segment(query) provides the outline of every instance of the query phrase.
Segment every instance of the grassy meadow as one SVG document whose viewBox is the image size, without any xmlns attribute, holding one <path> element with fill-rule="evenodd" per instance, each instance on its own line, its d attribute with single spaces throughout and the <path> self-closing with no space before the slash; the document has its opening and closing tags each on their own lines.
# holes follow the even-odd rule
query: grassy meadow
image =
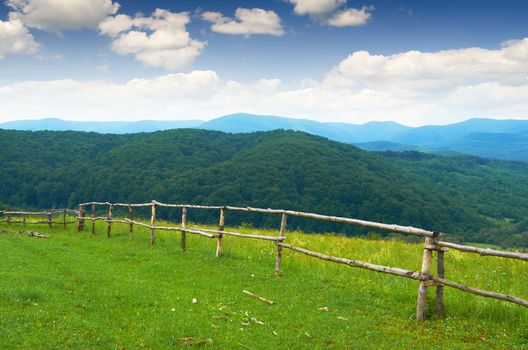
<svg viewBox="0 0 528 350">
<path fill-rule="evenodd" d="M 276 248 L 273 243 L 224 236 L 224 257 L 215 258 L 216 241 L 188 234 L 188 252 L 180 251 L 180 233 L 157 232 L 157 244 L 149 246 L 147 229 L 136 227 L 135 240 L 129 241 L 127 225 L 114 224 L 113 236 L 107 239 L 105 223 L 98 223 L 97 234 L 91 235 L 88 221 L 85 231 L 77 234 L 72 224 L 66 231 L 60 226 L 50 229 L 43 225 L 27 228 L 49 235 L 50 239 L 40 239 L 18 234 L 23 228 L 19 225 L 0 224 L 0 349 L 167 349 L 193 347 L 228 349 L 387 349 L 410 348 L 439 349 L 528 349 L 528 309 L 501 301 L 483 298 L 445 287 L 446 317 L 429 316 L 429 320 L 421 323 L 415 320 L 415 305 L 418 282 L 326 262 L 285 250 L 281 278 L 274 275 Z M 423 246 L 399 241 L 370 240 L 329 235 L 310 235 L 288 231 L 286 242 L 333 255 L 419 271 Z M 446 278 L 476 287 L 528 298 L 528 263 L 449 251 L 446 255 Z M 272 306 L 244 294 L 243 289 L 276 301 Z M 236 230 L 273 235 L 277 233 L 244 227 Z M 434 288 L 429 289 L 429 306 L 434 306 Z"/>
</svg>

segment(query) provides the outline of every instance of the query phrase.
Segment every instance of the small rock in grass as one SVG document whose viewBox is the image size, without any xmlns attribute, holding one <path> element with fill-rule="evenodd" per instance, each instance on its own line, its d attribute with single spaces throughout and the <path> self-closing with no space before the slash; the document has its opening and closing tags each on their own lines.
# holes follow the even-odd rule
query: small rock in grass
<svg viewBox="0 0 528 350">
<path fill-rule="evenodd" d="M 319 311 L 326 312 L 330 311 L 329 310 L 329 308 L 327 307 L 323 307 L 319 308 Z"/>
<path fill-rule="evenodd" d="M 198 302 L 196 298 L 193 298 L 192 301 L 193 304 L 196 304 Z"/>
</svg>

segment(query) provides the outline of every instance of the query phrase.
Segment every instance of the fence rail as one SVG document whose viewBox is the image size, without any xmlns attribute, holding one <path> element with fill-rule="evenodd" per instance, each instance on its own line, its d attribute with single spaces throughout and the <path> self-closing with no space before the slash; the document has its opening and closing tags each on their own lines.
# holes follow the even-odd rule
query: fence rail
<svg viewBox="0 0 528 350">
<path fill-rule="evenodd" d="M 73 210 L 69 209 L 50 209 L 47 211 L 34 212 L 26 211 L 0 211 L 0 216 L 4 216 L 7 218 L 0 221 L 0 223 L 5 223 L 10 224 L 17 223 L 21 223 L 25 226 L 28 225 L 43 224 L 47 224 L 50 228 L 54 224 L 66 225 L 73 224 L 77 222 L 77 218 L 79 214 L 78 211 Z M 27 221 L 31 217 L 44 217 L 47 219 L 44 221 Z M 53 217 L 62 216 L 62 221 L 53 221 Z M 75 221 L 67 221 L 67 216 L 73 216 L 75 219 Z M 13 219 L 16 217 L 20 217 L 22 219 Z"/>
<path fill-rule="evenodd" d="M 419 281 L 416 311 L 416 318 L 423 321 L 426 317 L 426 308 L 428 287 L 436 286 L 436 312 L 440 314 L 444 312 L 444 286 L 450 287 L 481 296 L 497 299 L 528 307 L 528 300 L 517 297 L 470 287 L 445 279 L 444 255 L 451 249 L 475 254 L 528 261 L 528 254 L 524 253 L 504 251 L 458 244 L 445 241 L 445 234 L 408 226 L 393 225 L 356 219 L 280 209 L 267 209 L 248 207 L 194 205 L 187 204 L 166 204 L 154 200 L 149 203 L 129 203 L 89 202 L 80 204 L 78 211 L 66 209 L 37 212 L 4 212 L 10 219 L 14 216 L 46 216 L 51 228 L 51 217 L 61 212 L 66 226 L 65 214 L 74 214 L 78 231 L 84 230 L 86 221 L 92 221 L 91 233 L 95 234 L 95 221 L 107 222 L 107 237 L 111 236 L 113 222 L 129 224 L 129 238 L 134 239 L 134 226 L 144 227 L 150 230 L 150 243 L 155 244 L 155 231 L 176 231 L 181 233 L 181 250 L 187 250 L 186 233 L 198 235 L 217 240 L 216 256 L 220 257 L 222 253 L 224 235 L 248 239 L 271 241 L 277 246 L 275 273 L 280 276 L 284 248 L 289 250 L 323 260 Z M 287 222 L 287 217 L 298 217 L 370 228 L 406 235 L 424 237 L 424 249 L 420 272 L 396 267 L 390 267 L 328 255 L 285 243 Z M 281 215 L 281 223 L 277 236 L 256 235 L 224 230 L 226 214 L 228 211 Z M 187 228 L 187 212 L 190 209 L 219 210 L 219 222 L 217 230 L 202 228 Z M 166 226 L 156 225 L 156 208 L 177 208 L 182 209 L 181 226 Z M 152 208 L 149 224 L 135 220 L 135 208 Z M 123 218 L 113 218 L 113 207 L 128 207 L 128 216 Z M 107 206 L 107 216 L 97 216 L 97 206 Z M 431 274 L 433 254 L 436 254 L 437 276 Z M 88 207 L 91 207 L 91 216 L 86 216 Z"/>
</svg>

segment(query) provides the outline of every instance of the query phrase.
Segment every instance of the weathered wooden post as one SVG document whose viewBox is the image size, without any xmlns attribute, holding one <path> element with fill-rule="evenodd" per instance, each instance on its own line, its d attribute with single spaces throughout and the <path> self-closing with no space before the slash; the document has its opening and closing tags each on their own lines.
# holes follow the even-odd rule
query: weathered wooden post
<svg viewBox="0 0 528 350">
<path fill-rule="evenodd" d="M 8 225 L 11 225 L 11 221 L 12 219 L 10 215 L 8 213 L 7 217 L 7 221 Z"/>
<path fill-rule="evenodd" d="M 108 202 L 109 207 L 108 211 L 107 224 L 108 222 L 107 231 L 107 237 L 109 238 L 111 235 L 112 227 L 113 209 L 113 205 L 109 203 Z"/>
<path fill-rule="evenodd" d="M 79 205 L 79 211 L 77 219 L 77 231 L 82 231 L 84 228 L 84 218 L 83 220 L 85 213 L 84 207 L 83 205 Z"/>
<path fill-rule="evenodd" d="M 25 227 L 27 223 L 27 215 L 23 215 L 23 220 L 22 218 L 23 222 L 23 226 Z"/>
<path fill-rule="evenodd" d="M 134 219 L 134 210 L 132 206 L 130 205 L 128 205 L 129 215 L 129 220 L 133 221 Z M 130 222 L 129 227 L 129 239 L 132 240 L 133 240 L 133 234 L 134 226 L 133 222 Z"/>
<path fill-rule="evenodd" d="M 438 247 L 437 252 L 437 271 L 438 277 L 443 278 L 445 277 L 444 254 L 447 248 L 442 247 Z M 443 300 L 444 292 L 444 286 L 440 284 L 436 286 L 436 312 L 440 315 L 444 315 L 444 304 Z M 440 233 L 438 239 L 438 240 L 442 240 L 446 237 L 444 233 Z"/>
<path fill-rule="evenodd" d="M 222 242 L 223 234 L 220 232 L 224 231 L 225 217 L 225 208 L 221 208 L 220 211 L 220 215 L 218 231 L 220 231 L 219 234 L 218 235 L 217 244 L 216 257 L 220 257 L 222 254 Z"/>
<path fill-rule="evenodd" d="M 426 317 L 427 297 L 428 283 L 429 281 L 425 280 L 421 280 L 419 285 L 417 301 L 416 314 L 416 318 L 420 321 L 424 321 Z M 430 237 L 426 237 L 425 240 L 423 257 L 422 262 L 421 273 L 425 276 L 429 276 L 431 267 L 432 257 L 432 250 L 434 247 L 434 240 Z"/>
<path fill-rule="evenodd" d="M 97 233 L 95 231 L 96 219 L 95 221 L 96 215 L 96 205 L 94 204 L 92 204 L 92 214 L 91 212 L 92 220 L 92 224 L 91 233 L 93 234 Z"/>
<path fill-rule="evenodd" d="M 275 271 L 275 275 L 279 276 L 281 272 L 281 264 L 283 252 L 283 247 L 279 245 L 277 245 L 277 253 Z M 282 215 L 280 229 L 279 235 L 280 239 L 285 237 L 285 233 L 287 221 L 287 216 L 284 212 Z M 279 241 L 276 243 L 281 243 L 284 241 Z"/>
<path fill-rule="evenodd" d="M 53 210 L 49 209 L 47 215 L 47 223 L 49 228 L 53 227 L 52 226 L 52 211 Z"/>
<path fill-rule="evenodd" d="M 67 226 L 66 218 L 67 212 L 65 208 L 64 208 L 62 212 L 63 222 L 63 226 L 65 230 Z"/>
<path fill-rule="evenodd" d="M 155 242 L 155 231 L 154 226 L 155 228 L 156 214 L 156 205 L 154 201 L 152 203 L 151 217 L 150 226 L 150 243 L 152 246 Z"/>
<path fill-rule="evenodd" d="M 184 206 L 184 208 L 182 208 L 182 213 L 181 226 L 183 230 L 181 234 L 181 248 L 184 253 L 186 250 L 186 230 L 185 232 L 186 224 L 186 218 L 187 210 Z"/>
</svg>

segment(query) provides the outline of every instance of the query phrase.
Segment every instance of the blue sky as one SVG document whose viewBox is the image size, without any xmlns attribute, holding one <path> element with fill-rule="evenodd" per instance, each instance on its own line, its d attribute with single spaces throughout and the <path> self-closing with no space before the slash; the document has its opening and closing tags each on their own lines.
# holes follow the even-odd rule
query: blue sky
<svg viewBox="0 0 528 350">
<path fill-rule="evenodd" d="M 207 119 L 234 112 L 283 115 L 327 121 L 365 122 L 372 120 L 391 120 L 414 125 L 447 123 L 475 117 L 528 118 L 528 38 L 528 1 L 372 1 L 316 0 L 212 1 L 7 0 L 0 7 L 0 121 L 19 119 L 53 117 L 80 120 Z"/>
</svg>

